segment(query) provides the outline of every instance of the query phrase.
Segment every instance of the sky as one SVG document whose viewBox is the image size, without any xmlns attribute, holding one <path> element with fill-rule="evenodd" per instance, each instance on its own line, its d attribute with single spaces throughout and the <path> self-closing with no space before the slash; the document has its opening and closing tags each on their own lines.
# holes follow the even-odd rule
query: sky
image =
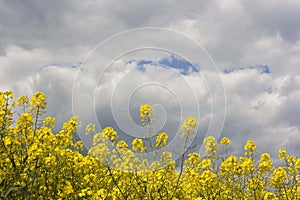
<svg viewBox="0 0 300 200">
<path fill-rule="evenodd" d="M 273 158 L 277 158 L 277 150 L 284 147 L 292 154 L 300 157 L 300 11 L 300 1 L 294 0 L 281 1 L 277 0 L 256 1 L 222 0 L 205 1 L 191 0 L 183 1 L 140 1 L 64 0 L 42 1 L 0 0 L 0 90 L 14 89 L 16 96 L 26 93 L 30 95 L 37 91 L 42 91 L 47 95 L 48 103 L 47 114 L 57 118 L 57 129 L 73 115 L 78 115 L 83 126 L 89 122 L 95 123 L 101 129 L 107 126 L 113 126 L 125 140 L 129 140 L 133 137 L 146 137 L 139 118 L 139 105 L 146 103 L 152 105 L 155 116 L 154 131 L 159 132 L 167 132 L 170 136 L 170 148 L 174 148 L 181 142 L 178 136 L 181 124 L 185 117 L 191 115 L 197 117 L 199 125 L 198 133 L 193 142 L 200 152 L 204 136 L 213 135 L 219 140 L 225 136 L 232 139 L 232 152 L 242 152 L 242 148 L 247 140 L 254 140 L 260 152 L 269 152 Z M 84 134 L 79 134 L 85 142 L 89 140 Z"/>
</svg>

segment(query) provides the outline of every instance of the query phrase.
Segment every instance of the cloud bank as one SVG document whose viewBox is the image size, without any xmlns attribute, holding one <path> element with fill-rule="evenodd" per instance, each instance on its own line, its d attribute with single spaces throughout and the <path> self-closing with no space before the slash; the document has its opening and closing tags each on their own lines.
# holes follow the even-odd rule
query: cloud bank
<svg viewBox="0 0 300 200">
<path fill-rule="evenodd" d="M 88 109 L 82 101 L 82 112 L 86 109 L 85 115 L 80 116 L 82 121 L 94 120 L 95 115 L 101 126 L 111 125 L 116 126 L 119 131 L 136 137 L 141 131 L 137 111 L 140 103 L 152 103 L 157 116 L 157 130 L 164 131 L 174 134 L 180 125 L 180 122 L 185 115 L 199 114 L 199 133 L 201 137 L 197 138 L 200 148 L 204 136 L 208 129 L 212 117 L 222 122 L 222 89 L 215 80 L 222 79 L 226 93 L 227 100 L 226 107 L 227 113 L 221 136 L 229 136 L 235 145 L 234 150 L 240 153 L 243 143 L 250 138 L 257 143 L 260 150 L 269 152 L 276 158 L 276 150 L 282 147 L 299 156 L 300 132 L 299 104 L 300 98 L 300 26 L 298 22 L 300 2 L 295 0 L 281 1 L 247 2 L 232 0 L 226 2 L 217 0 L 206 2 L 191 0 L 185 2 L 157 1 L 137 1 L 127 0 L 117 4 L 113 1 L 31 1 L 0 1 L 0 90 L 12 89 L 16 91 L 17 95 L 25 93 L 31 94 L 35 91 L 44 91 L 48 98 L 48 114 L 57 117 L 61 123 L 72 115 L 72 105 L 73 85 L 80 72 L 82 79 L 86 73 L 86 79 L 81 85 L 82 89 L 94 88 L 80 94 L 82 98 L 94 103 Z M 97 66 L 97 62 L 105 59 L 135 42 L 142 41 L 144 37 L 133 37 L 125 42 L 106 47 L 107 53 L 95 56 L 89 63 L 84 62 L 86 57 L 96 45 L 113 35 L 129 29 L 149 26 L 168 28 L 182 33 L 199 43 L 208 51 L 220 72 L 206 70 L 205 64 L 187 60 L 190 65 L 175 52 L 151 51 L 131 52 L 128 56 L 124 55 L 112 62 L 102 75 L 95 73 L 93 77 L 84 67 L 88 63 L 104 70 L 102 65 Z M 187 43 L 182 43 L 180 39 L 167 46 L 184 50 L 191 58 L 196 58 L 198 53 Z M 157 39 L 148 44 L 161 44 L 171 36 L 151 33 L 151 37 Z M 128 125 L 128 115 L 132 120 L 133 124 Z M 140 85 L 149 82 L 154 82 L 158 84 Z M 214 109 L 210 108 L 214 99 Z M 197 68 L 188 68 L 192 64 Z"/>
</svg>

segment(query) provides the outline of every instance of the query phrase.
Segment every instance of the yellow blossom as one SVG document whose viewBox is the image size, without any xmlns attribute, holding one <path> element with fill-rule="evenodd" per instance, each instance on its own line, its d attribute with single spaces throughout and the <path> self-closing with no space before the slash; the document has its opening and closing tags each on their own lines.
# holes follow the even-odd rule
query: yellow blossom
<svg viewBox="0 0 300 200">
<path fill-rule="evenodd" d="M 225 137 L 223 137 L 220 143 L 223 144 L 227 145 L 231 143 L 229 142 L 231 142 L 229 138 Z"/>
<path fill-rule="evenodd" d="M 143 104 L 145 105 L 141 105 L 140 108 L 140 116 L 143 126 L 146 126 L 147 124 L 151 124 L 153 120 L 154 120 L 153 115 L 152 107 L 148 104 Z"/>
<path fill-rule="evenodd" d="M 168 141 L 168 135 L 165 133 L 159 133 L 156 137 L 156 146 L 158 147 L 162 147 L 167 145 Z"/>
<path fill-rule="evenodd" d="M 25 105 L 27 105 L 29 103 L 29 99 L 27 95 L 23 95 L 19 97 L 16 103 L 16 104 L 20 106 Z"/>
<path fill-rule="evenodd" d="M 204 144 L 206 149 L 206 153 L 208 157 L 212 154 L 210 153 L 217 153 L 219 149 L 217 147 L 217 143 L 215 137 L 211 136 L 207 136 L 209 137 L 204 138 Z"/>
<path fill-rule="evenodd" d="M 34 94 L 33 95 L 30 102 L 31 106 L 37 107 L 35 108 L 37 109 L 45 109 L 47 104 L 46 99 L 46 98 L 45 94 L 41 92 L 38 92 Z"/>
<path fill-rule="evenodd" d="M 245 156 L 237 157 L 231 154 L 224 157 L 223 148 L 218 149 L 217 139 L 211 136 L 205 137 L 204 142 L 207 155 L 202 158 L 193 148 L 186 147 L 187 152 L 182 154 L 179 149 L 170 149 L 165 147 L 168 143 L 168 134 L 158 132 L 155 142 L 135 137 L 132 142 L 132 150 L 128 148 L 126 141 L 118 139 L 118 135 L 112 127 L 104 128 L 102 132 L 94 134 L 87 153 L 83 150 L 83 143 L 77 136 L 81 135 L 79 127 L 78 117 L 73 117 L 62 125 L 64 126 L 54 132 L 55 117 L 40 117 L 46 109 L 46 97 L 41 93 L 35 93 L 30 100 L 24 95 L 16 100 L 16 105 L 24 106 L 22 110 L 14 108 L 13 91 L 0 92 L 0 193 L 1 199 L 38 199 L 42 200 L 51 199 L 89 199 L 93 200 L 106 199 L 116 200 L 121 199 L 215 199 L 252 199 L 273 200 L 286 199 L 295 200 L 300 198 L 300 182 L 299 178 L 300 158 L 295 155 L 289 155 L 285 149 L 279 149 L 279 161 L 274 166 L 270 154 L 262 152 L 260 158 L 253 155 L 257 150 L 254 141 L 248 141 L 244 146 Z M 189 136 L 196 133 L 197 123 L 196 118 L 190 117 L 183 121 L 181 134 L 187 142 Z M 140 110 L 146 126 L 153 122 L 151 106 L 146 105 Z M 222 138 L 220 146 L 228 149 L 230 138 Z M 89 124 L 83 132 L 95 132 L 95 125 Z M 148 146 L 157 151 L 140 154 L 134 152 L 144 153 Z M 27 112 L 27 105 L 30 101 L 31 112 Z M 179 154 L 180 158 L 173 156 Z M 176 161 L 172 158 L 176 157 Z"/>
<path fill-rule="evenodd" d="M 128 145 L 124 140 L 120 140 L 122 141 L 117 142 L 116 147 L 123 149 L 121 148 L 127 148 L 128 146 Z"/>
<path fill-rule="evenodd" d="M 186 118 L 183 123 L 181 127 L 181 137 L 187 136 L 191 136 L 191 135 L 195 134 L 195 130 L 197 127 L 197 119 L 194 117 L 190 116 Z"/>
<path fill-rule="evenodd" d="M 132 148 L 134 151 L 141 152 L 141 153 L 145 151 L 146 149 L 144 144 L 142 140 L 143 139 L 137 138 L 135 138 L 132 143 Z"/>
<path fill-rule="evenodd" d="M 287 159 L 288 155 L 288 154 L 285 148 L 283 148 L 279 150 L 279 157 L 281 161 L 285 161 Z"/>
<path fill-rule="evenodd" d="M 107 128 L 103 129 L 102 134 L 110 140 L 113 141 L 117 139 L 118 137 L 118 135 L 116 131 L 111 127 L 105 127 Z"/>
<path fill-rule="evenodd" d="M 53 129 L 55 125 L 56 121 L 56 119 L 51 117 L 46 117 L 43 121 L 44 124 L 49 125 L 49 127 Z"/>
<path fill-rule="evenodd" d="M 244 147 L 245 153 L 245 155 L 249 155 L 252 156 L 254 152 L 255 152 L 257 151 L 256 146 L 256 145 L 253 141 L 249 140 L 248 140 L 245 145 Z"/>
</svg>

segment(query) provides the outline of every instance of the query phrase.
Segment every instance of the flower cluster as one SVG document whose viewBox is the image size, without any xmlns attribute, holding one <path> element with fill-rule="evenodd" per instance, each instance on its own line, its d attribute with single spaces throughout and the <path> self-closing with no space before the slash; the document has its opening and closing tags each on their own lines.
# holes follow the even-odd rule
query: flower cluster
<svg viewBox="0 0 300 200">
<path fill-rule="evenodd" d="M 211 153 L 213 154 L 218 152 L 220 150 L 217 147 L 217 143 L 216 139 L 212 136 L 209 136 L 204 139 L 204 144 L 206 149 L 206 153 L 209 157 Z"/>
<path fill-rule="evenodd" d="M 118 135 L 116 131 L 111 127 L 106 127 L 105 130 L 104 128 L 102 132 L 103 136 L 104 136 L 108 139 L 112 141 L 116 140 L 118 137 Z"/>
<path fill-rule="evenodd" d="M 223 137 L 220 143 L 221 144 L 227 145 L 231 143 L 230 139 L 226 137 Z"/>
<path fill-rule="evenodd" d="M 140 116 L 143 126 L 145 126 L 151 124 L 154 120 L 152 108 L 149 104 L 145 104 L 140 106 Z"/>
<path fill-rule="evenodd" d="M 145 151 L 146 149 L 144 144 L 142 140 L 143 139 L 137 138 L 135 138 L 132 143 L 132 148 L 134 151 L 141 152 L 141 153 Z"/>
<path fill-rule="evenodd" d="M 256 153 L 256 150 L 257 152 L 256 145 L 253 141 L 249 140 L 250 141 L 247 141 L 244 147 L 245 152 L 245 156 L 252 156 L 255 151 Z"/>
<path fill-rule="evenodd" d="M 268 199 L 277 200 L 284 199 L 295 200 L 300 199 L 300 181 L 299 177 L 300 159 L 288 153 L 286 149 L 279 149 L 278 156 L 281 164 L 274 166 L 269 153 L 262 153 L 259 158 L 255 142 L 251 141 L 246 141 L 244 156 L 222 154 L 222 147 L 227 147 L 230 143 L 230 138 L 222 138 L 219 144 L 214 137 L 208 136 L 203 140 L 206 151 L 205 156 L 195 152 L 181 152 L 181 162 L 177 163 L 177 168 L 171 152 L 165 151 L 165 147 L 168 143 L 168 133 L 160 133 L 156 134 L 156 145 L 152 146 L 158 152 L 152 160 L 143 157 L 149 144 L 145 143 L 148 138 L 134 138 L 131 147 L 123 140 L 119 140 L 117 132 L 111 127 L 107 127 L 100 132 L 96 132 L 95 125 L 89 124 L 86 128 L 86 133 L 93 135 L 92 147 L 84 154 L 82 142 L 76 139 L 79 124 L 77 117 L 73 117 L 62 125 L 61 130 L 54 132 L 55 119 L 50 117 L 43 117 L 46 107 L 45 95 L 37 93 L 30 98 L 22 95 L 15 103 L 13 93 L 9 92 L 0 92 L 0 199 L 90 199 L 94 200 L 115 199 L 158 199 L 169 200 L 190 199 L 203 200 L 218 199 L 222 200 L 233 199 Z M 190 117 L 183 122 L 181 134 L 187 142 L 189 136 L 196 133 L 197 123 L 196 118 Z M 151 116 L 152 111 L 151 107 L 145 106 L 141 117 L 145 118 Z M 15 109 L 17 105 L 20 109 Z"/>
<path fill-rule="evenodd" d="M 195 133 L 194 129 L 198 128 L 197 127 L 197 119 L 194 117 L 190 116 L 185 119 L 181 128 L 181 135 L 182 137 L 187 136 L 194 135 Z"/>
<path fill-rule="evenodd" d="M 162 147 L 167 145 L 168 141 L 168 135 L 165 133 L 159 133 L 156 137 L 156 146 L 158 147 Z"/>
<path fill-rule="evenodd" d="M 46 98 L 45 94 L 41 93 L 42 92 L 38 92 L 34 94 L 31 99 L 30 104 L 32 107 L 31 106 L 30 110 L 37 115 L 41 113 L 44 113 L 44 109 L 45 109 L 47 105 Z M 26 100 L 26 97 L 23 99 Z M 24 102 L 26 102 L 25 100 Z M 22 100 L 22 97 L 21 98 Z"/>
</svg>

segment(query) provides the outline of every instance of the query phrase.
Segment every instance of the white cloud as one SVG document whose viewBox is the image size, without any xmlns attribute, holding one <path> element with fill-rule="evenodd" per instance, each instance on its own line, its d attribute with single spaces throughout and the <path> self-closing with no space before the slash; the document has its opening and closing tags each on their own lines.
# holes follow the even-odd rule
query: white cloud
<svg viewBox="0 0 300 200">
<path fill-rule="evenodd" d="M 71 115 L 73 81 L 78 69 L 70 69 L 68 64 L 81 62 L 95 45 L 114 34 L 132 28 L 147 26 L 159 26 L 169 28 L 182 32 L 204 46 L 221 70 L 260 65 L 269 65 L 270 74 L 260 73 L 254 69 L 239 70 L 228 74 L 221 74 L 226 88 L 228 114 L 222 135 L 229 135 L 237 145 L 248 139 L 254 139 L 262 149 L 275 153 L 274 149 L 284 146 L 299 155 L 299 151 L 296 147 L 300 124 L 299 115 L 300 63 L 300 50 L 299 1 L 293 0 L 283 2 L 279 1 L 249 2 L 233 0 L 229 1 L 211 1 L 207 2 L 195 1 L 178 2 L 168 1 L 143 1 L 139 2 L 128 0 L 118 4 L 114 1 L 42 1 L 38 2 L 0 1 L 0 89 L 14 89 L 18 94 L 29 93 L 40 90 L 48 95 L 49 113 L 63 121 Z M 201 76 L 187 76 L 183 79 L 173 76 L 170 70 L 152 70 L 150 65 L 146 75 L 137 70 L 131 70 L 130 65 L 124 66 L 123 60 L 138 59 L 148 56 L 149 60 L 154 60 L 169 53 L 154 50 L 150 53 L 143 51 L 122 56 L 113 66 L 109 66 L 96 91 L 97 103 L 96 110 L 104 124 L 110 124 L 110 114 L 112 87 L 117 86 L 114 103 L 122 105 L 133 111 L 137 109 L 139 102 L 159 103 L 165 106 L 165 110 L 158 106 L 157 112 L 167 115 L 166 126 L 170 127 L 170 133 L 179 126 L 172 126 L 171 121 L 179 123 L 180 115 L 176 98 L 166 88 L 155 86 L 136 89 L 140 83 L 152 81 L 162 81 L 162 85 L 167 86 L 184 97 L 179 101 L 184 102 L 187 113 L 196 111 L 192 101 L 189 97 L 193 88 L 200 103 L 200 131 L 206 131 L 212 115 L 220 121 L 222 117 L 222 108 L 223 104 L 222 89 L 219 85 L 218 74 L 205 68 L 208 62 L 201 60 L 206 56 L 197 50 L 192 44 L 172 35 L 150 32 L 142 34 L 133 35 L 125 40 L 119 40 L 114 43 L 107 43 L 99 54 L 92 56 L 88 64 L 98 68 L 94 71 L 82 71 L 80 102 L 92 102 L 93 92 L 100 74 L 105 69 L 103 64 L 139 44 L 162 46 L 184 52 L 185 58 L 202 62 Z M 83 103 L 79 110 L 82 114 L 81 119 L 89 119 L 94 105 L 87 106 Z M 215 110 L 211 114 L 210 105 L 212 97 L 214 96 Z M 129 89 L 137 90 L 132 99 L 128 99 Z M 137 122 L 138 114 L 132 113 L 133 122 Z M 210 94 L 205 83 L 210 87 Z M 45 66 L 53 66 L 40 70 Z"/>
</svg>

